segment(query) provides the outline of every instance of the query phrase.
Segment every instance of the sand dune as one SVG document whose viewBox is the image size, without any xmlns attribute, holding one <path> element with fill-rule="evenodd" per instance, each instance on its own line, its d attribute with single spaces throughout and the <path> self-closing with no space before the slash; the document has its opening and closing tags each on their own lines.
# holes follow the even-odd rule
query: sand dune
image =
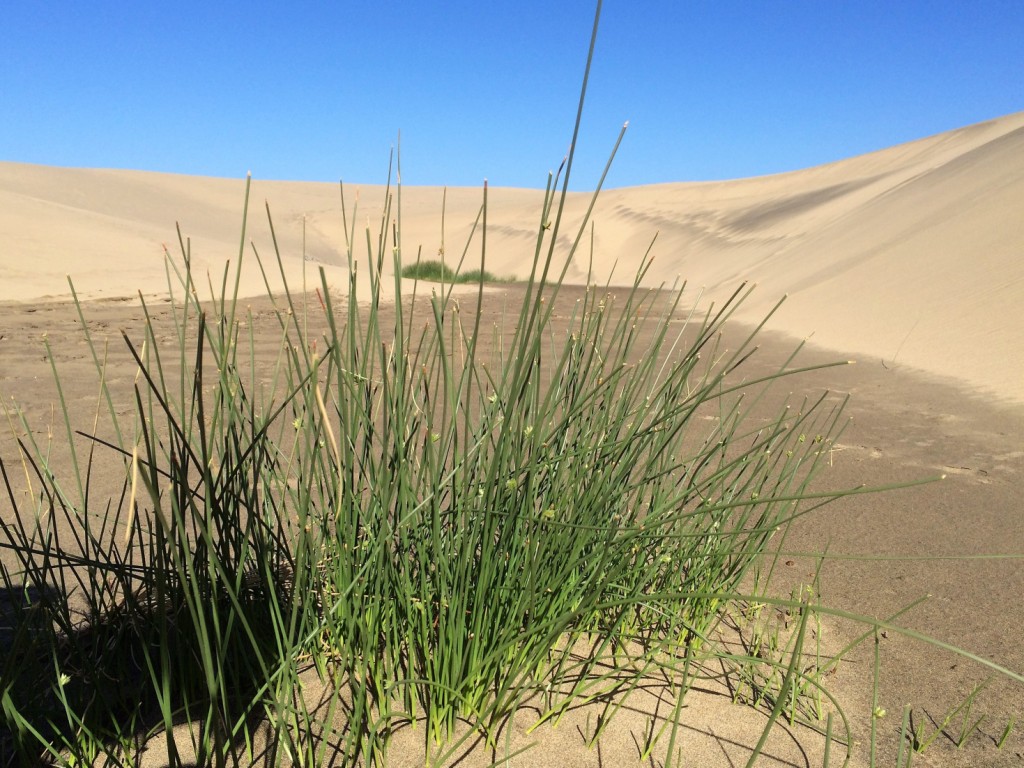
<svg viewBox="0 0 1024 768">
<path fill-rule="evenodd" d="M 789 174 L 717 183 L 658 185 L 605 191 L 595 208 L 594 279 L 625 282 L 654 238 L 651 286 L 682 277 L 707 302 L 725 297 L 744 279 L 759 283 L 741 317 L 753 320 L 790 294 L 769 327 L 860 358 L 864 365 L 815 372 L 806 383 L 813 388 L 858 392 L 848 411 L 855 421 L 829 470 L 829 487 L 894 484 L 942 473 L 949 480 L 902 493 L 852 496 L 829 517 L 814 517 L 788 539 L 794 550 L 930 556 L 1020 552 L 1021 407 L 1024 391 L 1024 215 L 1024 112 L 866 155 Z M 177 253 L 176 220 L 190 241 L 195 270 L 219 283 L 225 262 L 238 260 L 245 181 L 126 171 L 70 169 L 0 162 L 0 303 L 0 327 L 0 381 L 40 425 L 51 413 L 50 360 L 39 352 L 39 334 L 50 333 L 71 402 L 95 404 L 95 390 L 71 308 L 53 301 L 69 297 L 68 273 L 83 299 L 105 299 L 165 293 L 164 246 Z M 908 625 L 1015 670 L 1021 670 L 1021 618 L 1011 607 L 1024 587 L 1018 560 L 876 562 L 836 559 L 821 567 L 822 589 L 829 605 L 883 617 L 927 592 L 935 598 L 908 618 Z M 289 280 L 312 279 L 322 263 L 336 288 L 347 286 L 341 202 L 337 185 L 255 181 L 252 188 L 247 237 L 267 257 L 273 250 L 263 202 L 269 202 Z M 885 704 L 896 716 L 904 701 L 933 717 L 961 699 L 982 674 L 932 648 L 906 643 L 888 638 L 882 677 Z M 461 257 L 483 198 L 479 189 L 403 188 L 402 193 L 402 259 Z M 525 276 L 533 257 L 543 195 L 537 190 L 491 189 L 488 196 L 487 268 L 499 274 Z M 687 748 L 696 764 L 738 764 L 746 759 L 764 716 L 712 708 L 713 698 L 690 711 L 708 718 L 687 726 Z M 933 766 L 1008 765 L 1020 763 L 1019 727 L 1006 751 L 994 749 L 998 731 L 1022 707 L 1021 690 L 1003 685 L 984 706 L 991 717 L 969 751 L 942 742 L 920 759 Z M 346 185 L 347 211 L 359 259 L 365 260 L 365 228 L 380 229 L 385 187 Z M 834 684 L 857 718 L 871 708 L 870 658 L 853 662 Z M 766 765 L 821 765 L 817 744 L 779 732 Z M 635 737 L 628 719 L 604 743 L 603 764 L 635 764 Z M 566 258 L 591 196 L 573 193 L 555 253 Z M 107 331 L 138 320 L 133 308 L 112 302 L 90 308 L 90 318 Z M 566 766 L 594 763 L 568 726 L 549 743 Z M 570 281 L 584 281 L 591 247 L 587 236 L 567 272 Z M 767 333 L 764 368 L 789 353 L 792 344 Z M 243 296 L 264 291 L 247 245 Z M 793 579 L 811 578 L 814 569 L 799 558 L 785 563 Z M 1006 406 L 963 397 L 968 389 L 1012 401 Z M 469 243 L 467 262 L 479 265 L 480 233 Z M 897 374 L 913 367 L 952 381 Z M 893 746 L 899 722 L 889 720 L 883 732 Z M 806 363 L 822 362 L 834 353 L 809 352 Z M 134 370 L 122 344 L 112 352 Z"/>
<path fill-rule="evenodd" d="M 649 283 L 671 282 L 678 276 L 705 290 L 706 300 L 722 298 L 745 279 L 759 286 L 741 315 L 754 320 L 786 293 L 790 297 L 770 326 L 829 348 L 852 352 L 868 363 L 915 367 L 1014 401 L 1024 402 L 1024 324 L 1018 316 L 1024 293 L 1024 115 L 1019 113 L 836 163 L 780 175 L 715 183 L 680 183 L 604 191 L 595 210 L 594 277 L 603 283 L 617 261 L 616 280 L 625 282 L 656 235 Z M 226 260 L 238 258 L 245 181 L 126 171 L 57 168 L 0 162 L 0 301 L 66 297 L 70 273 L 81 296 L 96 299 L 165 291 L 163 244 L 178 253 L 176 220 L 190 241 L 195 269 L 219 282 Z M 346 286 L 342 208 L 337 184 L 255 181 L 252 188 L 248 236 L 262 255 L 273 253 L 263 202 L 268 202 L 291 280 L 300 280 L 303 265 L 326 264 L 331 283 Z M 401 189 L 403 261 L 412 261 L 420 247 L 424 257 L 457 260 L 466 247 L 483 195 L 477 189 L 406 188 Z M 491 189 L 488 198 L 487 268 L 499 274 L 525 276 L 534 252 L 543 194 L 535 190 Z M 348 186 L 345 199 L 359 258 L 365 258 L 365 227 L 378 232 L 385 198 L 384 186 Z M 591 196 L 573 193 L 556 252 L 564 260 Z M 569 281 L 584 281 L 590 250 L 589 233 L 568 270 Z M 249 267 L 241 285 L 243 295 L 262 292 L 260 273 Z M 467 260 L 475 265 L 480 261 L 480 232 L 469 245 Z"/>
</svg>

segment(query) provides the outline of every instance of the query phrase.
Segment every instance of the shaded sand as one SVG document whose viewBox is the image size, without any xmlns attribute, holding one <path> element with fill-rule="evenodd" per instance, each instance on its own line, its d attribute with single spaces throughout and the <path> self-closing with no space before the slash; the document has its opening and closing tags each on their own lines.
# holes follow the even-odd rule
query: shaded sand
<svg viewBox="0 0 1024 768">
<path fill-rule="evenodd" d="M 760 285 L 742 315 L 757 320 L 785 293 L 790 297 L 771 326 L 825 346 L 952 377 L 999 396 L 1024 402 L 1024 325 L 1018 316 L 1024 293 L 1024 115 L 1019 113 L 836 163 L 780 175 L 716 183 L 670 184 L 610 190 L 602 194 L 595 211 L 594 276 L 604 283 L 618 261 L 618 280 L 627 281 L 655 235 L 650 284 L 682 278 L 720 299 L 745 279 Z M 0 300 L 32 300 L 69 294 L 65 275 L 71 274 L 81 295 L 96 298 L 165 291 L 162 243 L 176 253 L 175 220 L 190 239 L 196 274 L 211 270 L 218 284 L 225 260 L 238 258 L 245 181 L 126 171 L 67 169 L 0 162 Z M 255 181 L 252 190 L 248 235 L 265 257 L 273 253 L 263 202 L 269 203 L 292 284 L 301 280 L 303 258 L 328 265 L 328 280 L 345 287 L 344 253 L 344 230 L 338 185 Z M 466 246 L 482 200 L 482 190 L 428 188 L 402 188 L 402 262 L 435 257 L 443 249 L 449 262 L 457 261 Z M 497 274 L 525 276 L 532 258 L 543 194 L 535 190 L 491 189 L 488 198 L 487 268 Z M 385 198 L 383 186 L 347 187 L 347 213 L 363 258 L 367 225 L 377 237 Z M 572 194 L 556 253 L 565 259 L 590 195 Z M 590 248 L 587 241 L 567 269 L 569 282 L 585 280 Z M 262 292 L 260 272 L 251 263 L 241 287 L 244 296 Z M 473 266 L 479 265 L 479 232 L 466 257 Z"/>
<path fill-rule="evenodd" d="M 777 585 L 780 595 L 814 578 L 815 560 L 794 553 L 828 550 L 835 555 L 910 556 L 919 557 L 1024 552 L 1020 512 L 1021 489 L 1024 485 L 1024 408 L 995 405 L 938 380 L 900 367 L 863 364 L 825 370 L 786 380 L 749 418 L 772 418 L 782 397 L 830 390 L 832 401 L 853 395 L 847 410 L 853 421 L 835 448 L 831 467 L 819 478 L 821 488 L 836 488 L 904 482 L 946 473 L 947 480 L 909 490 L 847 498 L 808 517 L 791 533 Z M 867 616 L 885 617 L 926 593 L 933 597 L 903 618 L 901 623 L 1015 670 L 1024 670 L 1024 619 L 1017 609 L 1024 584 L 1020 560 L 955 561 L 926 559 L 898 562 L 831 559 L 820 570 L 823 603 Z M 46 332 L 65 382 L 65 395 L 83 429 L 90 429 L 96 401 L 96 383 L 73 308 L 64 302 L 3 305 L 4 329 L 0 349 L 0 393 L 18 398 L 40 441 L 48 440 L 54 392 L 41 337 Z M 940 717 L 988 675 L 983 668 L 949 653 L 890 632 L 882 641 L 881 704 L 889 713 L 879 729 L 880 754 L 892 765 L 902 705 L 913 702 L 920 722 Z M 655 690 L 632 698 L 627 714 L 611 726 L 596 746 L 588 748 L 585 737 L 599 713 L 599 707 L 575 711 L 558 729 L 525 733 L 536 713 L 526 709 L 511 727 L 512 745 L 538 744 L 513 765 L 641 766 L 638 747 L 653 714 L 666 711 Z M 708 682 L 688 698 L 680 734 L 689 766 L 742 766 L 759 736 L 766 713 L 730 705 L 725 690 Z M 975 712 L 988 717 L 962 751 L 943 736 L 914 764 L 935 766 L 1018 765 L 1024 758 L 1024 740 L 1018 730 L 1001 752 L 993 744 L 1009 717 L 1024 710 L 1024 687 L 997 682 L 980 696 Z M 848 711 L 858 742 L 851 765 L 865 765 L 871 695 L 871 643 L 856 650 L 826 682 Z M 106 301 L 85 307 L 95 337 L 110 339 L 111 386 L 130 390 L 135 368 L 118 334 L 122 328 L 135 338 L 141 333 L 140 309 L 129 302 Z M 775 732 L 762 765 L 821 766 L 821 739 L 805 728 Z M 780 333 L 766 333 L 760 350 L 737 373 L 753 379 L 773 371 L 793 349 L 794 342 Z M 422 730 L 404 729 L 395 738 L 393 765 L 422 764 Z M 515 306 L 523 288 L 510 286 L 486 297 L 484 323 L 502 323 L 505 304 Z M 849 622 L 826 620 L 820 634 L 826 649 L 836 650 L 862 630 Z M 264 299 L 251 305 L 269 329 L 257 339 L 270 350 L 278 338 Z M 121 463 L 109 455 L 95 466 L 115 488 L 120 481 Z M 554 327 L 565 322 L 579 289 L 565 289 Z M 806 364 L 836 360 L 836 353 L 807 349 L 798 359 Z M 495 757 L 479 745 L 461 766 L 486 765 Z M 15 449 L 7 432 L 0 441 L 0 458 L 15 467 Z M 747 329 L 736 323 L 725 343 L 735 345 Z M 157 319 L 170 312 L 165 304 L 154 308 Z"/>
<path fill-rule="evenodd" d="M 813 337 L 804 360 L 859 358 L 860 364 L 813 374 L 790 386 L 850 393 L 853 421 L 837 447 L 823 486 L 879 485 L 944 474 L 947 480 L 915 489 L 848 498 L 805 520 L 790 536 L 789 550 L 853 555 L 934 557 L 1024 552 L 1024 325 L 1018 315 L 1024 296 L 1024 112 L 850 160 L 784 175 L 721 183 L 664 185 L 607 191 L 595 210 L 594 274 L 606 281 L 615 261 L 624 280 L 657 232 L 649 284 L 683 278 L 706 288 L 705 301 L 724 297 L 746 278 L 760 284 L 739 319 L 748 323 L 760 317 L 784 292 L 791 297 L 770 323 L 762 351 L 744 368 L 751 377 L 793 349 L 792 337 Z M 219 284 L 225 260 L 237 258 L 244 182 L 122 171 L 72 170 L 0 162 L 0 395 L 17 397 L 43 440 L 52 421 L 54 394 L 40 336 L 47 332 L 58 352 L 72 410 L 88 429 L 97 391 L 68 297 L 67 272 L 89 305 L 90 325 L 110 338 L 112 359 L 129 364 L 117 330 L 139 328 L 138 309 L 123 298 L 166 292 L 162 243 L 176 250 L 175 219 L 191 239 L 194 270 Z M 829 560 L 821 570 L 824 603 L 870 616 L 885 616 L 926 593 L 933 597 L 902 619 L 905 624 L 1017 671 L 1024 670 L 1024 619 L 1019 610 L 1024 574 L 1019 560 Z M 248 232 L 262 255 L 273 252 L 262 204 L 268 199 L 291 284 L 323 263 L 332 287 L 346 286 L 341 208 L 337 185 L 255 181 Z M 911 701 L 922 717 L 937 719 L 988 675 L 978 665 L 890 632 L 883 640 L 880 743 L 891 759 L 902 705 Z M 1017 765 L 1024 761 L 1024 741 L 1018 728 L 1002 752 L 993 745 L 1008 717 L 1024 713 L 1023 688 L 996 682 L 980 696 L 976 710 L 989 716 L 963 751 L 942 736 L 914 766 Z M 724 705 L 724 696 L 711 692 L 690 701 L 695 719 L 686 726 L 690 765 L 742 765 L 765 716 Z M 487 269 L 502 275 L 525 275 L 533 252 L 541 194 L 533 190 L 489 190 Z M 623 721 L 590 750 L 574 727 L 560 728 L 515 765 L 638 765 L 633 722 Z M 436 256 L 442 248 L 440 189 L 402 189 L 403 261 Z M 863 646 L 835 676 L 835 691 L 848 707 L 861 742 L 855 762 L 863 765 L 871 690 L 871 646 Z M 462 252 L 482 197 L 480 190 L 452 189 L 447 194 L 443 248 L 449 263 Z M 821 745 L 805 730 L 771 743 L 772 765 L 819 765 Z M 361 186 L 355 219 L 358 243 L 379 226 L 384 187 Z M 794 554 L 779 577 L 780 590 L 809 580 L 815 561 Z M 565 256 L 588 197 L 573 194 L 557 253 Z M 249 254 L 240 292 L 248 297 L 262 292 L 262 279 Z M 857 629 L 837 620 L 824 628 L 825 636 L 840 644 Z M 568 280 L 585 280 L 586 264 L 581 254 L 569 267 Z M 15 450 L 5 429 L 0 456 L 12 461 Z M 486 301 L 484 312 L 500 312 L 500 291 Z M 346 189 L 351 218 L 355 189 Z"/>
</svg>

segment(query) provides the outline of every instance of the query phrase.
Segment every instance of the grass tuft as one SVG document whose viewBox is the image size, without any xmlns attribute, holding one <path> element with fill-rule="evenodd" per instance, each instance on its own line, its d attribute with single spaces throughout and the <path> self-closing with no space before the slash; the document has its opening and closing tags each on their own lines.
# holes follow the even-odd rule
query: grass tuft
<svg viewBox="0 0 1024 768">
<path fill-rule="evenodd" d="M 454 284 L 512 282 L 515 278 L 500 278 L 485 270 L 474 270 L 458 271 L 449 267 L 439 260 L 426 260 L 403 266 L 401 270 L 401 277 L 443 283 L 456 283 Z"/>
<path fill-rule="evenodd" d="M 138 765 L 145 750 L 166 765 L 382 765 L 395 735 L 416 726 L 428 764 L 447 765 L 480 740 L 496 755 L 519 750 L 499 742 L 526 703 L 534 712 L 531 730 L 591 703 L 601 710 L 583 736 L 596 743 L 628 701 L 654 682 L 667 694 L 668 724 L 651 723 L 639 748 L 644 759 L 685 757 L 678 720 L 691 689 L 724 673 L 735 697 L 770 713 L 749 764 L 756 762 L 775 722 L 806 723 L 823 733 L 828 750 L 853 744 L 852 727 L 826 687 L 825 677 L 851 648 L 899 626 L 820 606 L 814 585 L 777 598 L 767 588 L 791 521 L 855 490 L 826 492 L 813 485 L 844 425 L 842 398 L 785 399 L 767 421 L 752 410 L 779 382 L 805 371 L 789 358 L 767 377 L 743 378 L 757 331 L 727 350 L 721 332 L 750 290 L 742 285 L 722 305 L 695 310 L 683 286 L 643 287 L 650 261 L 642 257 L 626 287 L 587 283 L 567 306 L 565 279 L 589 225 L 583 220 L 567 254 L 558 249 L 575 140 L 565 166 L 548 178 L 527 279 L 498 331 L 483 324 L 488 187 L 481 194 L 480 274 L 420 263 L 402 268 L 400 217 L 388 189 L 379 233 L 366 233 L 363 255 L 341 190 L 349 284 L 339 294 L 321 272 L 316 296 L 288 287 L 282 254 L 246 253 L 247 188 L 238 260 L 205 290 L 193 275 L 190 242 L 179 234 L 180 254 L 166 256 L 171 312 L 163 321 L 143 302 L 141 329 L 123 336 L 130 369 L 111 369 L 89 330 L 86 306 L 76 303 L 98 383 L 96 413 L 85 424 L 63 398 L 59 365 L 54 366 L 66 445 L 43 444 L 16 406 L 3 405 L 18 439 L 18 466 L 0 461 L 9 514 L 0 532 L 3 653 L 0 668 L 0 753 L 11 764 Z M 819 618 L 827 614 L 861 622 L 868 629 L 834 658 L 821 654 Z M 252 308 L 236 295 L 244 257 L 255 260 L 266 279 L 266 295 Z M 429 297 L 403 296 L 402 274 L 448 283 Z M 942 722 L 961 715 L 960 743 L 979 729 L 972 696 Z M 452 295 L 451 282 L 477 282 L 476 299 Z M 370 294 L 360 296 L 358 261 L 368 265 Z M 385 264 L 393 269 L 395 302 L 385 302 Z M 103 488 L 96 469 L 113 466 L 114 488 Z M 927 741 L 906 715 L 915 750 Z M 761 619 L 766 607 L 782 619 L 781 627 Z M 875 691 L 872 726 L 884 713 Z"/>
</svg>

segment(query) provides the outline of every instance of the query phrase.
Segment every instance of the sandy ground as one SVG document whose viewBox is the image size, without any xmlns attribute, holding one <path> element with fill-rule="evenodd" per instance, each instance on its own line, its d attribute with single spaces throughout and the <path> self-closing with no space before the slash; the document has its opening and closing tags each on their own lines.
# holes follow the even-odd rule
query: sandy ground
<svg viewBox="0 0 1024 768">
<path fill-rule="evenodd" d="M 594 275 L 606 281 L 616 259 L 622 280 L 657 233 L 649 284 L 686 277 L 705 303 L 730 293 L 743 278 L 760 285 L 733 328 L 737 334 L 785 293 L 790 294 L 746 370 L 753 377 L 791 350 L 797 338 L 813 338 L 803 360 L 858 359 L 858 364 L 806 375 L 792 389 L 850 394 L 851 422 L 822 481 L 827 487 L 876 486 L 945 474 L 944 481 L 906 490 L 847 498 L 804 520 L 786 544 L 792 553 L 830 551 L 821 573 L 824 603 L 868 616 L 885 617 L 925 593 L 932 596 L 900 622 L 1018 672 L 1024 671 L 1023 568 L 1013 559 L 949 559 L 973 555 L 1024 554 L 1024 326 L 1019 317 L 1024 289 L 1024 119 L 1024 112 L 862 157 L 781 176 L 710 184 L 661 185 L 604 192 L 595 212 Z M 164 312 L 158 296 L 166 291 L 162 242 L 176 248 L 175 218 L 190 239 L 194 270 L 219 284 L 225 259 L 237 260 L 244 182 L 119 171 L 73 170 L 0 163 L 0 396 L 17 398 L 43 437 L 52 417 L 53 390 L 41 336 L 47 333 L 70 390 L 71 409 L 89 421 L 97 393 L 64 276 L 71 273 L 95 332 L 111 336 L 113 355 L 126 359 L 116 331 L 140 327 L 138 306 L 123 299 L 140 291 Z M 254 182 L 248 234 L 261 255 L 272 253 L 262 202 L 269 201 L 287 275 L 294 286 L 322 263 L 333 287 L 345 286 L 344 231 L 337 185 Z M 890 631 L 882 641 L 881 746 L 892 749 L 903 704 L 911 702 L 922 718 L 939 719 L 988 674 L 978 664 Z M 402 189 L 402 259 L 409 262 L 419 245 L 425 257 L 458 260 L 483 197 L 478 190 L 448 189 L 442 236 L 440 189 Z M 942 736 L 914 766 L 1016 765 L 1024 762 L 1024 742 L 1019 727 L 1001 752 L 993 744 L 1009 717 L 1024 714 L 1024 686 L 995 682 L 980 696 L 975 710 L 988 718 L 962 751 Z M 764 715 L 726 706 L 720 693 L 695 698 L 686 730 L 692 765 L 742 765 Z M 532 258 L 541 194 L 531 190 L 489 190 L 486 268 L 501 275 L 524 275 Z M 553 732 L 516 765 L 636 765 L 635 723 L 624 721 L 590 750 L 572 726 Z M 849 708 L 863 741 L 870 711 L 871 647 L 863 646 L 836 674 L 835 691 Z M 780 733 L 763 765 L 820 765 L 820 745 L 806 732 Z M 378 228 L 384 188 L 363 186 L 354 214 L 355 189 L 345 188 L 349 229 Z M 781 578 L 796 584 L 810 577 L 815 560 L 793 554 Z M 263 283 L 248 247 L 241 295 L 259 295 Z M 568 280 L 585 280 L 589 241 L 569 265 Z M 857 628 L 836 620 L 824 629 L 837 642 L 855 635 Z M 588 197 L 573 194 L 565 221 L 577 224 Z M 502 293 L 522 290 L 512 285 L 489 294 L 482 311 L 499 313 Z M 576 233 L 567 225 L 555 248 L 564 258 Z M 479 263 L 479 234 L 470 242 L 468 262 Z M 11 460 L 13 445 L 5 435 L 0 456 Z"/>
<path fill-rule="evenodd" d="M 926 558 L 1024 552 L 1020 508 L 1024 466 L 1024 408 L 995 404 L 936 379 L 899 367 L 873 362 L 818 371 L 791 379 L 750 418 L 770 417 L 790 390 L 795 397 L 830 390 L 833 400 L 852 395 L 847 412 L 852 419 L 819 483 L 823 489 L 904 482 L 946 474 L 946 480 L 911 489 L 844 499 L 802 521 L 789 537 L 779 594 L 812 579 L 816 560 L 796 553 L 831 552 L 820 573 L 823 604 L 882 619 L 924 594 L 932 597 L 901 620 L 903 624 L 1014 670 L 1024 670 L 1024 653 L 1016 640 L 1024 633 L 1024 623 L 1017 608 L 1024 584 L 1020 560 L 955 560 Z M 41 336 L 45 333 L 63 380 L 65 397 L 81 428 L 89 431 L 96 400 L 96 377 L 83 343 L 75 309 L 65 302 L 2 305 L 4 329 L 0 347 L 0 392 L 17 400 L 41 442 L 64 439 L 54 425 L 52 374 Z M 890 632 L 883 641 L 881 703 L 890 713 L 879 736 L 885 754 L 892 755 L 902 704 L 913 703 L 920 717 L 938 718 L 987 676 L 984 669 L 953 654 Z M 689 698 L 684 741 L 694 765 L 742 765 L 758 736 L 765 714 L 730 706 L 723 690 L 709 689 Z M 555 749 L 564 765 L 638 765 L 636 743 L 657 700 L 653 694 L 631 702 L 638 711 L 616 723 L 595 751 L 585 745 L 586 713 L 581 712 L 557 730 L 532 736 L 541 746 L 519 765 L 547 765 Z M 992 743 L 1008 718 L 1024 708 L 1024 687 L 996 682 L 979 699 L 977 711 L 989 717 L 963 751 L 941 737 L 915 766 L 1017 765 L 1024 748 L 1018 733 L 1001 752 Z M 118 332 L 141 333 L 140 309 L 128 301 L 90 303 L 84 308 L 93 334 L 110 340 L 110 383 L 116 389 L 130 387 L 134 368 Z M 848 709 L 861 744 L 853 764 L 863 764 L 871 691 L 871 647 L 868 643 L 851 655 L 828 685 Z M 805 729 L 778 732 L 763 765 L 820 766 L 820 740 Z M 749 379 L 773 371 L 795 346 L 793 339 L 771 331 L 763 336 L 761 350 L 743 366 Z M 487 295 L 484 306 L 485 322 L 501 323 L 506 304 L 515 305 L 522 289 L 514 286 Z M 822 637 L 834 650 L 862 630 L 856 624 L 826 620 Z M 831 351 L 810 348 L 798 358 L 806 365 L 846 358 Z M 264 300 L 251 305 L 268 324 L 264 344 L 277 344 Z M 14 447 L 8 434 L 0 443 L 0 458 L 16 468 Z M 409 731 L 405 754 L 399 738 L 395 755 L 416 754 L 417 735 Z M 577 290 L 567 290 L 559 321 L 564 323 Z M 841 558 L 847 555 L 926 559 L 858 561 Z M 106 467 L 116 477 L 121 463 L 108 455 Z M 732 343 L 749 329 L 734 323 Z M 166 304 L 152 309 L 158 319 L 170 311 Z M 515 744 L 528 742 L 521 726 Z M 475 757 L 484 766 L 493 758 Z"/>
<path fill-rule="evenodd" d="M 744 314 L 756 320 L 785 293 L 790 297 L 771 327 L 826 346 L 955 378 L 990 395 L 1024 402 L 1024 325 L 1017 317 L 1024 292 L 1024 112 L 870 154 L 789 174 L 716 183 L 672 184 L 610 190 L 601 195 L 594 213 L 593 273 L 601 283 L 616 269 L 620 281 L 630 279 L 641 256 L 656 237 L 648 283 L 671 282 L 680 277 L 718 299 L 746 279 L 760 285 Z M 165 291 L 163 245 L 178 253 L 176 220 L 190 242 L 195 272 L 220 282 L 225 260 L 238 258 L 245 181 L 125 171 L 52 168 L 0 162 L 0 301 L 68 296 L 68 273 L 83 297 L 106 298 Z M 304 258 L 326 264 L 331 282 L 347 286 L 344 251 L 345 227 L 338 185 L 255 181 L 252 188 L 246 238 L 265 259 L 274 253 L 264 203 L 269 205 L 287 272 L 298 282 Z M 444 254 L 449 263 L 457 262 L 468 245 L 467 264 L 480 264 L 480 235 L 469 238 L 484 195 L 479 189 L 402 188 L 400 226 L 403 263 Z M 496 274 L 526 276 L 538 230 L 542 192 L 494 188 L 488 192 L 487 268 Z M 377 236 L 386 198 L 383 186 L 345 186 L 348 235 L 363 255 L 366 226 Z M 566 259 L 591 195 L 571 194 L 555 254 Z M 568 281 L 585 281 L 591 251 L 589 229 L 568 267 Z M 242 295 L 262 293 L 262 280 L 248 245 Z"/>
</svg>

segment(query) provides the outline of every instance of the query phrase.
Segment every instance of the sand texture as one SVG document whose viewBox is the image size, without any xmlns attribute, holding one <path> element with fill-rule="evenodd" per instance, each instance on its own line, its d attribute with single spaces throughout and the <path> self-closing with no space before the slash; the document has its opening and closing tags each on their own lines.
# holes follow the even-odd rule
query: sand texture
<svg viewBox="0 0 1024 768">
<path fill-rule="evenodd" d="M 902 623 L 1018 672 L 1024 670 L 1021 560 L 940 558 L 1024 552 L 1024 260 L 1024 112 L 882 151 L 785 175 L 716 183 L 659 185 L 605 191 L 596 205 L 593 249 L 588 232 L 566 275 L 568 283 L 583 283 L 592 250 L 594 281 L 625 282 L 656 235 L 648 285 L 687 280 L 694 302 L 722 301 L 745 279 L 759 285 L 731 328 L 738 337 L 787 294 L 743 375 L 752 378 L 774 369 L 802 337 L 813 341 L 800 358 L 805 364 L 856 357 L 858 364 L 819 371 L 790 384 L 796 396 L 827 389 L 834 400 L 851 394 L 849 425 L 821 482 L 826 487 L 877 486 L 945 475 L 945 480 L 913 489 L 850 497 L 802 521 L 787 543 L 790 551 L 875 556 L 875 560 L 832 559 L 820 571 L 824 603 L 868 616 L 884 617 L 926 593 L 932 597 L 902 619 Z M 0 397 L 16 399 L 43 441 L 52 422 L 54 391 L 41 337 L 47 333 L 66 384 L 65 395 L 88 429 L 97 392 L 66 276 L 71 275 L 94 334 L 111 339 L 111 364 L 125 364 L 124 386 L 134 371 L 118 332 L 141 335 L 141 313 L 133 298 L 166 295 L 164 247 L 177 254 L 176 220 L 189 240 L 194 271 L 219 289 L 226 261 L 237 261 L 245 182 L 130 171 L 71 169 L 0 163 Z M 252 185 L 247 237 L 265 257 L 274 252 L 263 204 L 268 202 L 289 282 L 315 284 L 319 265 L 338 292 L 347 286 L 342 211 L 338 185 L 255 181 Z M 889 712 L 880 731 L 881 745 L 892 750 L 903 705 L 911 701 L 923 717 L 938 718 L 987 676 L 983 668 L 942 650 L 890 632 L 882 641 L 881 703 Z M 402 261 L 443 256 L 453 264 L 465 248 L 484 193 L 471 189 L 402 188 Z M 691 766 L 742 766 L 765 714 L 730 706 L 721 690 L 694 696 L 683 735 Z M 617 722 L 595 748 L 586 748 L 587 712 L 541 736 L 538 747 L 511 762 L 522 766 L 641 765 L 635 743 L 656 703 L 635 701 L 640 715 Z M 979 699 L 978 712 L 989 716 L 964 750 L 943 736 L 913 766 L 1017 765 L 1024 763 L 1024 738 L 1019 727 L 1001 751 L 993 745 L 1008 717 L 1024 714 L 1024 687 L 996 681 Z M 534 190 L 488 190 L 487 270 L 524 278 L 533 257 L 543 193 Z M 865 644 L 835 674 L 835 692 L 849 709 L 860 744 L 851 765 L 864 765 L 871 696 L 871 647 Z M 378 231 L 386 188 L 365 185 L 345 186 L 347 211 L 360 260 L 365 258 L 365 227 Z M 807 730 L 779 731 L 759 765 L 820 766 L 821 743 Z M 590 196 L 572 193 L 555 256 L 565 260 Z M 490 289 L 482 311 L 499 324 L 506 301 L 514 306 L 523 288 L 514 284 Z M 814 577 L 815 558 L 793 555 L 778 578 L 782 590 Z M 248 243 L 240 294 L 257 298 L 265 289 Z M 827 642 L 841 645 L 862 629 L 836 620 L 820 629 Z M 423 757 L 399 740 L 394 765 L 415 764 Z M 16 447 L 5 427 L 0 458 L 16 464 Z M 480 232 L 471 239 L 466 264 L 480 266 Z M 495 757 L 476 752 L 461 765 L 487 765 Z M 157 314 L 170 311 L 162 301 L 153 302 Z M 10 510 L 0 496 L 0 519 Z"/>
<path fill-rule="evenodd" d="M 953 378 L 1001 397 L 1024 403 L 1024 325 L 1018 317 L 1024 289 L 1024 112 L 859 157 L 782 175 L 716 183 L 670 184 L 610 190 L 601 195 L 594 213 L 593 278 L 602 283 L 614 272 L 626 281 L 655 236 L 649 284 L 681 279 L 719 299 L 746 279 L 759 285 L 743 316 L 757 320 L 785 293 L 790 297 L 770 326 L 828 347 Z M 218 283 L 226 260 L 238 258 L 245 181 L 126 171 L 68 169 L 0 163 L 0 300 L 28 301 L 69 295 L 68 273 L 82 297 L 106 298 L 164 291 L 163 243 L 177 254 L 176 221 L 189 239 L 197 274 L 211 270 Z M 304 258 L 327 265 L 331 282 L 346 285 L 344 247 L 344 230 L 338 185 L 253 181 L 247 237 L 265 257 L 273 252 L 263 203 L 270 205 L 279 245 L 294 279 L 299 281 Z M 457 261 L 466 246 L 483 197 L 479 189 L 402 188 L 402 262 L 436 257 L 443 247 L 447 261 Z M 488 196 L 487 268 L 496 274 L 525 276 L 533 254 L 543 194 L 532 190 L 490 189 Z M 367 227 L 377 233 L 385 198 L 383 186 L 347 187 L 349 224 L 360 247 Z M 557 249 L 563 261 L 591 195 L 572 194 Z M 585 281 L 590 250 L 589 231 L 568 270 L 569 281 Z M 240 290 L 246 295 L 262 293 L 262 280 L 252 263 Z M 479 265 L 480 232 L 470 244 L 466 262 Z"/>
</svg>

